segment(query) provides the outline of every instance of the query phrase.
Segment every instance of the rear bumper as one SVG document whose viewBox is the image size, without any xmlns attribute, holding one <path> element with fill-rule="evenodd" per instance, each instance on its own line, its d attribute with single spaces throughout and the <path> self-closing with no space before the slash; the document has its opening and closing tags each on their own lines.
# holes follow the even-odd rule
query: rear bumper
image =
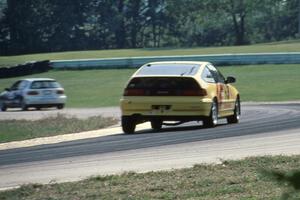
<svg viewBox="0 0 300 200">
<path fill-rule="evenodd" d="M 186 119 L 187 121 L 201 119 L 201 118 L 209 116 L 210 114 L 212 100 L 207 98 L 192 97 L 186 98 L 188 97 L 156 97 L 158 98 L 153 97 L 149 98 L 150 97 L 132 97 L 130 98 L 124 98 L 120 101 L 122 116 L 133 116 L 147 120 L 155 119 L 159 118 L 165 120 L 177 120 L 182 121 Z"/>
<path fill-rule="evenodd" d="M 27 105 L 56 105 L 65 104 L 66 102 L 67 97 L 64 95 L 62 95 L 62 96 L 46 98 L 36 97 L 25 98 L 25 101 Z"/>
</svg>

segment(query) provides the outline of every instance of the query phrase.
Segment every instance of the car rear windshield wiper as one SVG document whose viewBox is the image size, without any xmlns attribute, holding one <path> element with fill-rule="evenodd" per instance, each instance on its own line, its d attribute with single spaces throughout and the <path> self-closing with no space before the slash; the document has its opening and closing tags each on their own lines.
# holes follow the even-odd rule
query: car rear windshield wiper
<svg viewBox="0 0 300 200">
<path fill-rule="evenodd" d="M 182 76 L 186 74 L 191 74 L 195 68 L 195 66 L 193 66 L 189 71 L 188 73 L 186 72 L 181 73 L 180 75 Z"/>
</svg>

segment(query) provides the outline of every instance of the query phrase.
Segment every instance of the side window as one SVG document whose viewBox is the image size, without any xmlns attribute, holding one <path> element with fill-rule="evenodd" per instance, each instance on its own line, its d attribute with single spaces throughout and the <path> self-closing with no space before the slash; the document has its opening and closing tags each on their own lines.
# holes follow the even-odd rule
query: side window
<svg viewBox="0 0 300 200">
<path fill-rule="evenodd" d="M 210 71 L 207 67 L 205 67 L 201 75 L 201 78 L 205 81 L 210 83 L 214 83 L 216 82 L 214 78 L 213 77 L 212 73 Z"/>
<path fill-rule="evenodd" d="M 27 81 L 23 81 L 18 85 L 18 89 L 21 90 L 25 89 L 28 84 L 28 82 Z"/>
<path fill-rule="evenodd" d="M 13 90 L 18 90 L 19 86 L 21 82 L 22 81 L 18 81 L 16 82 L 12 85 L 10 89 Z"/>
<path fill-rule="evenodd" d="M 32 89 L 38 89 L 42 88 L 42 82 L 38 81 L 34 81 L 33 83 L 32 81 L 31 88 Z"/>
<path fill-rule="evenodd" d="M 211 65 L 207 65 L 208 68 L 216 82 L 221 83 L 225 83 L 225 79 L 221 73 L 213 66 Z"/>
<path fill-rule="evenodd" d="M 225 80 L 222 74 L 217 70 L 217 75 L 219 84 L 220 83 L 225 83 Z"/>
</svg>

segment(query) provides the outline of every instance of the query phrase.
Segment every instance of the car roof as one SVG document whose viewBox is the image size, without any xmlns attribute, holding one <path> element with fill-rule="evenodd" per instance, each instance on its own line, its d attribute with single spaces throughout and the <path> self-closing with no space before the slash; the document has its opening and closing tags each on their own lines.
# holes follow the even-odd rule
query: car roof
<svg viewBox="0 0 300 200">
<path fill-rule="evenodd" d="M 187 61 L 165 61 L 161 62 L 151 62 L 144 65 L 133 75 L 134 77 L 151 76 L 195 76 L 198 72 L 201 66 L 209 64 L 208 62 Z"/>
<path fill-rule="evenodd" d="M 55 79 L 47 78 L 25 78 L 27 79 L 22 79 L 22 81 L 27 81 L 31 82 L 36 81 L 57 81 Z"/>
<path fill-rule="evenodd" d="M 146 65 L 151 64 L 191 64 L 200 65 L 207 64 L 210 62 L 198 61 L 163 61 L 159 62 L 151 62 L 146 64 Z"/>
</svg>

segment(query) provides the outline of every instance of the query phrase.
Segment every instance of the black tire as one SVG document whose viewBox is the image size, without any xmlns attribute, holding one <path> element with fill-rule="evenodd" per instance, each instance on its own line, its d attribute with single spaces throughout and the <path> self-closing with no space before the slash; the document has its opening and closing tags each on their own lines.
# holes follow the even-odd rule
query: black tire
<svg viewBox="0 0 300 200">
<path fill-rule="evenodd" d="M 134 133 L 136 127 L 136 123 L 133 117 L 129 116 L 122 116 L 121 122 L 122 128 L 124 133 L 127 134 Z"/>
<path fill-rule="evenodd" d="M 213 100 L 211 107 L 210 116 L 204 119 L 203 122 L 203 126 L 209 128 L 215 127 L 218 123 L 218 105 L 216 100 Z"/>
<path fill-rule="evenodd" d="M 0 102 L 0 110 L 4 112 L 5 111 L 7 110 L 7 106 L 2 102 Z"/>
<path fill-rule="evenodd" d="M 57 109 L 63 109 L 64 108 L 64 104 L 59 104 L 61 105 L 57 105 Z"/>
<path fill-rule="evenodd" d="M 162 122 L 163 124 L 162 120 L 156 119 L 158 120 L 151 120 L 151 126 L 154 131 L 160 131 L 162 127 Z"/>
<path fill-rule="evenodd" d="M 28 110 L 28 106 L 23 99 L 21 102 L 21 108 L 23 111 L 27 111 Z"/>
<path fill-rule="evenodd" d="M 240 102 L 239 98 L 237 98 L 235 104 L 234 115 L 232 115 L 228 117 L 227 116 L 227 121 L 229 124 L 234 123 L 238 123 L 240 118 L 240 112 L 241 114 L 240 107 Z"/>
</svg>

